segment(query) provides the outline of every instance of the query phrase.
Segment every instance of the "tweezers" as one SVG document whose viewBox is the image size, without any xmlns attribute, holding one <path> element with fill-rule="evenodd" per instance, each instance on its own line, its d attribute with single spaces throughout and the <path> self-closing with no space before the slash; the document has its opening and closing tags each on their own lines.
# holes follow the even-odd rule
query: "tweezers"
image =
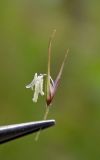
<svg viewBox="0 0 100 160">
<path fill-rule="evenodd" d="M 2 144 L 9 141 L 16 139 L 20 137 L 22 137 L 29 134 L 37 132 L 37 131 L 45 129 L 54 125 L 55 124 L 55 120 L 44 120 L 46 121 L 41 121 L 29 122 L 17 124 L 14 124 L 5 126 L 1 126 L 0 129 L 0 144 Z"/>
</svg>

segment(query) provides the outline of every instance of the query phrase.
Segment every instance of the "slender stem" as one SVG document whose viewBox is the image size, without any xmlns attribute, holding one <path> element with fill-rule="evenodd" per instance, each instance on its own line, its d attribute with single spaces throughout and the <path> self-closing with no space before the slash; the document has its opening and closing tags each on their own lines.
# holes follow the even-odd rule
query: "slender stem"
<svg viewBox="0 0 100 160">
<path fill-rule="evenodd" d="M 41 128 L 37 133 L 35 137 L 35 141 L 38 141 L 40 133 L 41 133 Z"/>
<path fill-rule="evenodd" d="M 46 109 L 43 120 L 46 120 L 49 112 L 49 107 L 46 107 Z"/>
<path fill-rule="evenodd" d="M 46 106 L 46 109 L 43 120 L 46 120 L 49 112 L 49 107 Z M 35 139 L 35 141 L 38 141 L 41 131 L 41 128 L 37 133 Z"/>
</svg>

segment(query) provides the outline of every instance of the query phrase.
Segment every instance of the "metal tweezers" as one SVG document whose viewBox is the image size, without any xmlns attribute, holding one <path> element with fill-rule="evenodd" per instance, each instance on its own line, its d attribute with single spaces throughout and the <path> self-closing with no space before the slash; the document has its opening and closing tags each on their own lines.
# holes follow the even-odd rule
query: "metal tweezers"
<svg viewBox="0 0 100 160">
<path fill-rule="evenodd" d="M 44 120 L 46 121 L 41 121 L 31 122 L 16 124 L 11 125 L 3 126 L 0 127 L 0 144 L 2 144 L 9 141 L 16 139 L 20 137 L 22 137 L 29 134 L 37 132 L 37 131 L 45 129 L 54 125 L 55 124 L 55 120 Z"/>
</svg>

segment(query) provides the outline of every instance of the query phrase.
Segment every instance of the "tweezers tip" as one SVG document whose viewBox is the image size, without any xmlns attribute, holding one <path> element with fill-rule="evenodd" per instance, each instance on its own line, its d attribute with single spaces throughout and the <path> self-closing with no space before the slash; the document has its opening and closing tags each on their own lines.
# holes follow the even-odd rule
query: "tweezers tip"
<svg viewBox="0 0 100 160">
<path fill-rule="evenodd" d="M 15 139 L 19 137 L 23 137 L 22 136 L 30 134 L 36 132 L 41 129 L 45 129 L 50 127 L 54 125 L 55 125 L 55 120 L 53 119 L 51 120 L 38 121 L 34 122 L 29 122 L 17 124 L 5 126 L 0 127 L 0 144 L 4 143 L 11 140 Z"/>
</svg>

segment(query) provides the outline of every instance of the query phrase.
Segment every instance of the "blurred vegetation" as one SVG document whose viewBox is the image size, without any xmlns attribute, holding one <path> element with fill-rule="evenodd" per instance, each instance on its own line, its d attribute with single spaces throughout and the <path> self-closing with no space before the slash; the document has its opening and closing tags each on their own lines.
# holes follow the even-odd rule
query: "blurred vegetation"
<svg viewBox="0 0 100 160">
<path fill-rule="evenodd" d="M 42 97 L 39 100 L 37 104 L 33 104 L 31 99 L 32 95 L 31 91 L 25 89 L 25 85 L 31 81 L 35 72 L 44 73 L 47 71 L 47 57 L 48 39 L 53 29 L 56 28 L 57 32 L 52 48 L 52 76 L 55 78 L 67 48 L 70 48 L 70 53 L 67 60 L 60 85 L 48 118 L 56 120 L 56 126 L 47 130 L 42 132 L 37 143 L 34 140 L 34 135 L 29 136 L 0 146 L 0 159 L 5 160 L 20 160 L 35 159 L 37 160 L 44 159 L 48 160 L 52 158 L 52 160 L 100 160 L 100 43 L 100 1 L 87 0 L 44 0 L 40 1 L 32 0 L 25 1 L 21 0 L 10 1 L 6 0 L 4 1 L 0 1 L 0 124 L 2 125 L 14 123 L 20 123 L 30 121 L 41 120 L 43 116 L 45 108 L 45 103 Z"/>
</svg>

